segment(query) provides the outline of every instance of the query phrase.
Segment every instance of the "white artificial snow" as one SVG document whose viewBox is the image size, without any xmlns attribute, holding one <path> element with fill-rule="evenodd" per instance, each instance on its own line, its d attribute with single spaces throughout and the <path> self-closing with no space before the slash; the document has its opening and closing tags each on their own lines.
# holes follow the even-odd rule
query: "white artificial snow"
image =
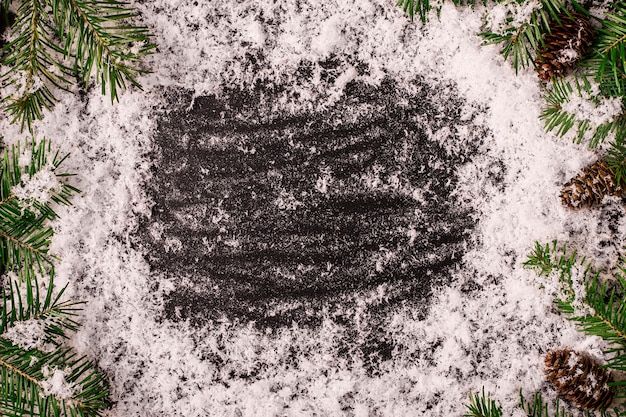
<svg viewBox="0 0 626 417">
<path fill-rule="evenodd" d="M 39 170 L 31 177 L 27 174 L 22 174 L 21 183 L 12 187 L 11 191 L 17 198 L 26 202 L 30 202 L 37 201 L 42 204 L 49 203 L 54 193 L 61 190 L 62 185 L 54 171 L 54 167 L 48 165 Z"/>
<path fill-rule="evenodd" d="M 41 382 L 41 386 L 45 395 L 52 395 L 61 400 L 66 400 L 70 399 L 75 395 L 76 389 L 75 385 L 67 381 L 65 371 L 58 369 L 59 368 L 51 369 L 44 365 L 42 372 L 45 379 Z"/>
<path fill-rule="evenodd" d="M 344 404 L 351 404 L 356 415 L 407 416 L 443 416 L 463 414 L 469 391 L 478 392 L 483 387 L 508 410 L 516 410 L 520 388 L 529 400 L 535 391 L 544 389 L 543 354 L 557 347 L 599 352 L 603 341 L 582 335 L 562 316 L 554 313 L 547 279 L 521 267 L 536 240 L 546 242 L 556 238 L 589 252 L 608 234 L 595 211 L 572 213 L 562 207 L 558 198 L 560 186 L 595 157 L 592 151 L 545 133 L 538 118 L 543 104 L 537 77 L 530 69 L 516 73 L 499 55 L 497 46 L 481 47 L 482 10 L 443 5 L 440 20 L 434 14 L 427 26 L 410 22 L 392 0 L 364 0 L 354 3 L 327 0 L 236 2 L 228 1 L 152 0 L 135 2 L 143 22 L 154 33 L 159 52 L 145 61 L 153 73 L 139 77 L 145 91 L 131 90 L 120 93 L 120 102 L 113 105 L 97 91 L 90 91 L 84 101 L 65 93 L 53 112 L 34 125 L 36 137 L 47 137 L 64 153 L 72 153 L 62 168 L 79 174 L 69 180 L 84 192 L 73 199 L 74 207 L 60 207 L 51 251 L 63 258 L 56 271 L 57 286 L 69 283 L 66 295 L 88 302 L 79 319 L 83 327 L 69 340 L 76 350 L 94 359 L 110 378 L 113 407 L 105 413 L 109 417 L 283 416 L 339 415 Z M 455 199 L 475 210 L 475 246 L 465 255 L 466 269 L 455 272 L 450 287 L 437 288 L 426 315 L 400 305 L 388 319 L 387 333 L 397 347 L 392 360 L 381 365 L 381 373 L 371 375 L 354 355 L 351 361 L 338 353 L 346 328 L 334 322 L 330 311 L 319 329 L 300 328 L 297 324 L 269 333 L 226 320 L 199 330 L 186 322 L 173 323 L 163 319 L 163 295 L 174 287 L 174 282 L 149 268 L 129 239 L 141 215 L 149 216 L 151 206 L 140 184 L 148 179 L 156 123 L 153 108 L 163 105 L 163 87 L 189 88 L 197 94 L 219 94 L 224 87 L 249 87 L 257 80 L 280 80 L 294 84 L 282 100 L 272 104 L 275 111 L 322 108 L 337 99 L 350 79 L 378 85 L 386 76 L 394 79 L 401 88 L 411 89 L 409 82 L 419 76 L 434 87 L 448 88 L 450 80 L 466 103 L 461 114 L 478 114 L 476 124 L 488 127 L 479 155 L 461 169 Z M 315 63 L 332 55 L 346 54 L 366 64 L 367 72 L 358 76 L 352 64 L 340 63 L 335 84 L 325 85 L 315 64 L 312 83 L 297 84 L 293 75 L 303 59 Z M 311 189 L 332 193 L 331 173 L 322 173 L 311 181 Z M 244 56 L 263 51 L 266 61 L 258 70 L 245 67 Z M 23 137 L 5 118 L 1 121 L 7 142 Z M 381 247 L 376 267 L 383 268 L 395 252 Z M 387 173 L 379 173 L 380 186 L 405 185 Z M 448 153 L 465 145 L 462 131 L 456 143 L 446 143 Z M 217 207 L 211 215 L 221 225 L 229 220 Z M 516 21 L 523 22 L 530 9 L 513 9 Z M 450 133 L 431 130 L 432 137 L 445 143 Z M 354 323 L 368 323 L 363 311 L 353 311 Z M 63 376 L 51 370 L 50 391 Z M 494 9 L 491 24 L 497 29 L 502 13 Z M 293 346 L 297 346 L 299 366 L 291 366 Z M 620 219 L 617 236 L 623 241 L 625 226 Z M 461 291 L 464 284 L 477 286 L 473 292 Z M 426 197 L 417 190 L 406 189 L 418 199 Z M 217 367 L 207 357 L 220 357 Z M 364 181 L 377 180 L 372 171 Z M 413 235 L 407 226 L 407 245 Z M 244 377 L 254 369 L 256 377 Z"/>
<path fill-rule="evenodd" d="M 575 119 L 580 121 L 587 120 L 591 129 L 593 129 L 605 123 L 609 123 L 624 112 L 622 100 L 615 97 L 610 98 L 599 96 L 600 88 L 596 81 L 590 80 L 589 93 L 581 88 L 579 95 L 576 90 L 571 94 L 569 100 L 563 103 L 561 107 L 564 112 L 575 116 Z"/>
<path fill-rule="evenodd" d="M 485 28 L 490 32 L 501 34 L 507 33 L 511 28 L 515 29 L 530 21 L 533 12 L 534 12 L 542 7 L 541 2 L 536 0 L 522 2 L 514 1 L 499 2 L 495 5 L 486 13 L 485 24 Z"/>
<path fill-rule="evenodd" d="M 30 319 L 28 320 L 17 322 L 7 329 L 1 336 L 1 337 L 10 341 L 14 344 L 26 350 L 37 349 L 41 351 L 48 352 L 54 349 L 54 345 L 45 341 L 46 337 L 45 331 L 46 323 L 44 320 L 36 319 Z"/>
<path fill-rule="evenodd" d="M 32 162 L 32 150 L 28 147 L 27 146 L 25 150 L 24 148 L 20 154 L 19 153 L 18 160 L 18 165 L 21 167 L 25 167 L 29 166 Z"/>
</svg>

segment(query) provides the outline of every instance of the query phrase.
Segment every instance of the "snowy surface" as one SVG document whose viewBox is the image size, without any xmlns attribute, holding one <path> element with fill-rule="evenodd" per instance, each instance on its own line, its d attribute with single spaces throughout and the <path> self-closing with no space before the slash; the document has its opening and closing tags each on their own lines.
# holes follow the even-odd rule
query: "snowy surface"
<svg viewBox="0 0 626 417">
<path fill-rule="evenodd" d="M 600 355 L 601 341 L 578 334 L 571 323 L 553 312 L 550 293 L 540 287 L 546 282 L 520 266 L 536 240 L 544 242 L 557 238 L 608 267 L 615 263 L 624 235 L 623 207 L 610 200 L 598 210 L 572 213 L 561 206 L 558 193 L 562 184 L 597 157 L 585 147 L 545 133 L 538 119 L 542 103 L 538 79 L 532 71 L 515 72 L 500 57 L 496 47 L 480 47 L 481 11 L 444 6 L 440 21 L 434 19 L 426 27 L 408 21 L 391 0 L 364 0 L 355 3 L 330 0 L 235 2 L 230 1 L 148 0 L 134 2 L 160 49 L 146 63 L 154 72 L 141 78 L 145 91 L 127 90 L 114 107 L 94 89 L 83 97 L 65 95 L 55 110 L 36 126 L 37 136 L 50 138 L 62 151 L 72 153 L 62 167 L 77 174 L 73 183 L 84 191 L 71 208 L 59 207 L 53 251 L 60 256 L 58 285 L 69 282 L 68 295 L 89 302 L 81 317 L 83 326 L 70 341 L 78 351 L 93 358 L 111 379 L 113 404 L 106 416 L 306 416 L 319 415 L 442 416 L 463 414 L 469 391 L 477 392 L 483 386 L 511 412 L 522 388 L 528 397 L 538 390 L 553 396 L 543 377 L 542 355 L 559 346 Z M 290 86 L 264 107 L 269 114 L 302 110 L 321 111 L 335 104 L 352 81 L 378 86 L 388 78 L 408 92 L 417 77 L 432 87 L 449 86 L 487 133 L 471 163 L 458 166 L 455 200 L 473 212 L 475 225 L 461 265 L 429 298 L 426 315 L 411 302 L 395 304 L 383 317 L 392 351 L 371 373 L 362 362 L 362 354 L 345 342 L 366 336 L 372 319 L 366 307 L 382 301 L 374 297 L 354 300 L 349 322 L 337 322 L 329 314 L 316 326 L 291 325 L 263 330 L 246 321 L 224 319 L 199 326 L 165 317 L 165 298 L 179 284 L 158 270 L 151 270 L 135 238 L 138 225 L 152 214 L 147 190 L 152 175 L 158 119 L 172 89 L 191 90 L 196 97 L 224 94 L 228 89 L 277 84 Z M 452 141 L 430 129 L 454 153 L 464 149 L 469 133 Z M 4 119 L 2 125 L 6 140 L 11 143 L 24 137 Z M 312 63 L 310 80 L 303 84 L 296 72 L 302 60 Z M 321 64 L 331 56 L 339 61 L 330 82 Z M 322 174 L 312 180 L 322 193 L 329 187 Z M 296 203 L 284 196 L 277 204 L 287 207 Z M 417 122 L 429 120 L 416 114 Z"/>
</svg>

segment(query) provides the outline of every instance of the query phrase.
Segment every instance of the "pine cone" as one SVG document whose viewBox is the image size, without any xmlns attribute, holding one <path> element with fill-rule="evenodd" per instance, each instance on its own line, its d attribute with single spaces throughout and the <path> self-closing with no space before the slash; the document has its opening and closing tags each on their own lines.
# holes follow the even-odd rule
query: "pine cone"
<svg viewBox="0 0 626 417">
<path fill-rule="evenodd" d="M 561 191 L 561 199 L 563 204 L 572 209 L 579 209 L 583 207 L 589 207 L 599 204 L 606 195 L 617 196 L 622 196 L 623 192 L 621 188 L 617 185 L 615 178 L 615 171 L 607 163 L 604 159 L 601 159 L 583 169 L 583 171 L 566 183 Z"/>
<path fill-rule="evenodd" d="M 566 349 L 552 351 L 544 357 L 546 368 L 545 372 L 548 380 L 554 385 L 558 392 L 578 407 L 589 410 L 607 409 L 613 398 L 613 390 L 608 384 L 612 379 L 610 372 L 604 368 L 600 368 L 589 356 Z"/>
<path fill-rule="evenodd" d="M 550 33 L 544 36 L 544 48 L 539 51 L 535 62 L 538 75 L 541 80 L 546 82 L 556 76 L 564 75 L 568 70 L 572 68 L 588 53 L 593 41 L 594 35 L 594 31 L 589 20 L 585 15 L 578 13 L 573 13 L 571 17 L 565 14 L 558 16 L 561 26 L 554 23 L 550 26 Z"/>
</svg>

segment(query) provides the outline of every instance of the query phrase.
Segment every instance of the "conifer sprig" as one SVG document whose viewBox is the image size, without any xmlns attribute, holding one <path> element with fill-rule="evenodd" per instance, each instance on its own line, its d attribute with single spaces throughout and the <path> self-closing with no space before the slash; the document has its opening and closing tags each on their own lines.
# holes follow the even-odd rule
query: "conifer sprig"
<svg viewBox="0 0 626 417">
<path fill-rule="evenodd" d="M 474 394 L 471 391 L 469 395 L 470 399 L 470 403 L 465 406 L 469 410 L 463 417 L 503 417 L 503 412 L 502 407 L 499 403 L 492 399 L 489 393 L 485 394 L 484 386 L 480 395 L 478 393 Z"/>
<path fill-rule="evenodd" d="M 626 321 L 626 299 L 616 295 L 615 287 L 609 290 L 606 283 L 601 283 L 596 276 L 591 282 L 587 284 L 585 302 L 592 309 L 592 313 L 582 316 L 576 316 L 569 318 L 577 323 L 577 327 L 586 334 L 600 337 L 612 345 L 605 353 L 610 356 L 607 362 L 607 366 L 618 371 L 626 371 Z M 621 294 L 626 294 L 626 283 L 620 274 L 617 278 Z"/>
<path fill-rule="evenodd" d="M 623 141 L 616 141 L 611 144 L 611 149 L 608 150 L 608 156 L 606 157 L 606 161 L 609 167 L 614 170 L 616 184 L 623 189 L 626 189 L 626 147 L 623 143 Z"/>
<path fill-rule="evenodd" d="M 12 146 L 10 150 L 5 150 L 0 173 L 0 265 L 7 271 L 16 270 L 23 280 L 31 280 L 36 274 L 46 275 L 52 267 L 53 256 L 49 252 L 50 239 L 53 233 L 52 228 L 47 224 L 47 220 L 55 218 L 56 214 L 50 203 L 69 204 L 68 198 L 79 191 L 66 181 L 68 174 L 56 172 L 65 158 L 59 156 L 58 152 L 50 158 L 50 142 L 45 140 L 38 143 L 23 144 L 29 148 L 30 155 L 25 166 L 20 165 L 20 159 L 25 156 L 20 144 Z M 42 184 L 43 190 L 37 186 L 38 175 L 54 182 L 51 188 L 45 189 L 47 184 Z M 41 201 L 42 196 L 47 197 L 49 201 Z"/>
<path fill-rule="evenodd" d="M 580 73 L 575 75 L 570 79 L 561 78 L 553 80 L 551 84 L 544 87 L 544 98 L 547 105 L 542 111 L 540 118 L 544 123 L 547 131 L 554 131 L 559 136 L 564 136 L 575 127 L 576 132 L 573 138 L 575 142 L 580 143 L 588 132 L 590 133 L 589 146 L 595 148 L 611 134 L 619 138 L 626 136 L 626 116 L 622 111 L 612 115 L 605 115 L 604 120 L 593 122 L 591 114 L 581 115 L 567 109 L 566 105 L 574 99 L 587 102 L 586 108 L 593 108 L 597 109 L 601 106 L 607 107 L 608 100 L 616 101 L 613 105 L 617 108 L 621 108 L 621 99 L 604 93 L 610 91 L 611 86 L 599 84 L 597 92 L 593 87 L 588 75 Z"/>
<path fill-rule="evenodd" d="M 535 393 L 532 400 L 528 401 L 524 396 L 522 390 L 520 390 L 520 408 L 526 413 L 528 417 L 572 417 L 572 413 L 566 413 L 566 410 L 561 406 L 558 397 L 555 401 L 554 407 L 549 407 L 548 403 L 544 402 L 540 393 Z"/>
<path fill-rule="evenodd" d="M 141 88 L 138 76 L 147 71 L 140 67 L 140 60 L 154 50 L 155 45 L 150 42 L 150 36 L 147 29 L 130 23 L 137 15 L 126 3 L 116 0 L 29 0 L 19 2 L 16 21 L 9 31 L 11 40 L 3 49 L 4 53 L 0 60 L 8 69 L 0 79 L 6 90 L 2 99 L 14 122 L 20 122 L 22 130 L 31 129 L 34 121 L 42 118 L 44 111 L 50 110 L 56 102 L 55 90 L 69 90 L 72 85 L 71 79 L 76 75 L 87 86 L 93 77 L 101 86 L 103 94 L 109 94 L 112 102 L 118 100 L 119 90 L 126 88 L 128 84 Z M 4 0 L 5 14 L 12 1 Z"/>
<path fill-rule="evenodd" d="M 399 5 L 412 21 L 417 13 L 419 16 L 422 23 L 427 23 L 429 13 L 434 7 L 439 15 L 439 13 L 443 0 L 435 1 L 435 8 L 429 0 L 398 0 L 396 5 Z M 473 0 L 451 0 L 456 6 L 465 5 L 473 6 L 476 2 Z M 487 5 L 487 0 L 480 0 L 483 5 Z"/>
<path fill-rule="evenodd" d="M 596 48 L 599 57 L 597 65 L 597 76 L 602 79 L 611 80 L 617 93 L 624 94 L 624 74 L 626 74 L 626 2 L 616 2 L 612 4 L 613 11 L 606 14 L 605 18 L 602 22 L 602 28 L 600 29 Z"/>
<path fill-rule="evenodd" d="M 626 293 L 626 269 L 623 265 L 619 267 L 620 272 L 615 275 L 615 285 L 610 287 L 607 283 L 602 281 L 599 272 L 590 275 L 592 265 L 588 264 L 582 277 L 585 289 L 583 302 L 586 307 L 580 314 L 574 305 L 576 301 L 573 279 L 562 279 L 562 283 L 569 287 L 569 297 L 555 300 L 561 312 L 569 314 L 568 319 L 576 323 L 577 327 L 586 334 L 600 337 L 611 345 L 604 352 L 607 356 L 607 367 L 620 371 L 626 371 L 626 297 L 623 297 Z M 557 246 L 554 241 L 552 246 L 548 245 L 543 246 L 537 243 L 524 266 L 537 268 L 540 272 L 551 271 L 556 268 L 560 268 L 559 273 L 563 276 L 572 278 L 572 269 L 579 262 L 570 260 L 563 262 L 564 256 L 560 257 L 561 261 L 554 262 L 554 250 Z M 626 387 L 626 382 L 612 382 L 611 386 Z M 566 259 L 571 259 L 575 258 L 575 254 Z M 539 249 L 541 256 L 536 256 Z"/>
<path fill-rule="evenodd" d="M 45 324 L 44 329 L 46 337 L 42 342 L 47 343 L 59 344 L 59 340 L 67 337 L 65 331 L 77 331 L 78 324 L 73 318 L 80 309 L 79 306 L 84 303 L 69 301 L 62 301 L 62 297 L 65 291 L 65 287 L 55 294 L 54 276 L 50 275 L 49 281 L 44 289 L 44 294 L 36 276 L 31 280 L 26 281 L 23 285 L 14 280 L 9 280 L 1 290 L 2 300 L 0 319 L 0 335 L 16 325 L 16 323 L 31 320 L 38 320 Z"/>
<path fill-rule="evenodd" d="M 48 17 L 45 0 L 21 1 L 17 13 L 17 18 L 13 26 L 12 32 L 16 36 L 2 49 L 5 51 L 0 62 L 8 68 L 0 79 L 5 88 L 9 87 L 11 91 L 3 97 L 7 110 L 13 117 L 13 122 L 20 121 L 22 130 L 26 127 L 30 128 L 34 120 L 43 118 L 43 110 L 49 110 L 54 106 L 56 99 L 50 87 L 64 88 L 69 83 L 63 74 L 66 69 L 60 60 L 64 51 L 55 43 L 55 30 Z M 3 10 L 8 12 L 8 3 Z"/>
<path fill-rule="evenodd" d="M 69 349 L 60 348 L 46 354 L 33 349 L 29 351 L 13 345 L 10 341 L 0 338 L 0 377 L 2 381 L 0 385 L 0 415 L 10 417 L 14 416 L 63 417 L 93 417 L 102 415 L 102 410 L 106 407 L 109 388 L 104 375 L 98 371 L 94 364 L 83 357 L 79 357 Z"/>
<path fill-rule="evenodd" d="M 149 42 L 149 34 L 147 28 L 129 25 L 125 22 L 137 17 L 137 13 L 132 10 L 123 2 L 112 0 L 53 0 L 53 14 L 60 38 L 64 41 L 63 49 L 66 57 L 73 57 L 73 70 L 80 74 L 82 80 L 87 86 L 92 76 L 100 83 L 103 95 L 108 91 L 112 102 L 118 99 L 118 90 L 126 88 L 126 81 L 136 87 L 142 87 L 136 78 L 147 71 L 140 68 L 138 64 L 143 57 L 151 53 L 155 46 Z"/>
<path fill-rule="evenodd" d="M 560 311 L 570 313 L 574 312 L 573 304 L 576 300 L 576 294 L 574 289 L 573 268 L 578 265 L 583 269 L 583 277 L 587 276 L 591 268 L 591 264 L 586 262 L 586 258 L 578 259 L 576 249 L 570 252 L 565 244 L 559 248 L 556 240 L 548 244 L 543 245 L 536 242 L 533 250 L 528 256 L 527 261 L 523 263 L 524 267 L 535 270 L 541 276 L 547 276 L 554 272 L 558 275 L 558 279 L 560 286 L 560 294 L 555 301 Z"/>
<path fill-rule="evenodd" d="M 525 398 L 521 389 L 520 391 L 519 407 L 527 417 L 573 417 L 572 413 L 566 411 L 566 408 L 561 405 L 558 397 L 552 407 L 543 400 L 541 393 L 536 392 L 530 400 Z M 502 407 L 495 401 L 491 399 L 489 393 L 485 394 L 484 387 L 480 396 L 470 393 L 470 404 L 465 405 L 469 412 L 464 415 L 464 417 L 503 417 L 503 412 Z M 625 415 L 617 409 L 611 410 L 603 410 L 598 413 L 587 411 L 583 412 L 585 417 L 619 417 Z"/>
<path fill-rule="evenodd" d="M 511 57 L 516 73 L 520 68 L 524 68 L 534 64 L 534 58 L 538 50 L 544 45 L 543 38 L 543 33 L 550 33 L 550 21 L 559 21 L 558 15 L 570 13 L 563 2 L 559 0 L 541 0 L 536 8 L 532 10 L 527 18 L 523 21 L 517 21 L 510 16 L 506 19 L 507 25 L 499 30 L 486 30 L 479 34 L 484 38 L 484 44 L 502 44 L 500 51 L 506 61 Z"/>
<path fill-rule="evenodd" d="M 44 140 L 38 143 L 18 144 L 4 151 L 4 159 L 0 164 L 0 268 L 6 278 L 0 285 L 0 415 L 10 417 L 26 416 L 51 417 L 99 417 L 108 405 L 109 387 L 105 375 L 93 362 L 63 346 L 67 332 L 76 330 L 78 326 L 75 317 L 81 303 L 63 300 L 64 288 L 57 292 L 54 283 L 53 257 L 48 253 L 52 230 L 45 221 L 57 217 L 50 204 L 70 204 L 69 197 L 79 191 L 65 182 L 68 175 L 56 172 L 65 158 L 51 152 L 50 143 Z M 40 286 L 42 277 L 48 277 L 46 284 Z M 20 278 L 14 279 L 16 269 Z"/>
</svg>

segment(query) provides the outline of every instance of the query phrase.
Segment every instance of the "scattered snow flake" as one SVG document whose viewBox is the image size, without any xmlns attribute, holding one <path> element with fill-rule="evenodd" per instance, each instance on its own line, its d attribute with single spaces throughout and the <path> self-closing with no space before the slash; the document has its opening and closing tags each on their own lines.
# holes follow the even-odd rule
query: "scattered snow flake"
<svg viewBox="0 0 626 417">
<path fill-rule="evenodd" d="M 54 172 L 53 168 L 48 166 L 35 173 L 31 178 L 28 174 L 23 174 L 21 180 L 21 184 L 14 186 L 11 190 L 14 195 L 21 200 L 27 202 L 37 201 L 42 204 L 50 202 L 52 196 L 62 188 L 62 184 Z"/>
<path fill-rule="evenodd" d="M 297 209 L 298 207 L 303 205 L 302 201 L 298 201 L 295 197 L 292 192 L 289 192 L 283 189 L 281 189 L 279 196 L 274 200 L 274 204 L 281 210 L 292 211 Z"/>
<path fill-rule="evenodd" d="M 44 395 L 52 395 L 61 400 L 67 400 L 72 398 L 76 392 L 76 388 L 74 383 L 71 383 L 66 380 L 66 371 L 61 370 L 56 368 L 51 370 L 49 367 L 45 366 L 42 369 L 43 375 L 46 379 L 42 381 L 41 385 L 44 391 Z"/>
<path fill-rule="evenodd" d="M 19 321 L 10 327 L 1 336 L 1 337 L 10 341 L 14 344 L 26 350 L 38 349 L 45 352 L 49 352 L 55 348 L 52 344 L 45 341 L 46 337 L 45 330 L 46 324 L 44 320 L 34 319 L 28 319 L 30 320 Z"/>
</svg>

